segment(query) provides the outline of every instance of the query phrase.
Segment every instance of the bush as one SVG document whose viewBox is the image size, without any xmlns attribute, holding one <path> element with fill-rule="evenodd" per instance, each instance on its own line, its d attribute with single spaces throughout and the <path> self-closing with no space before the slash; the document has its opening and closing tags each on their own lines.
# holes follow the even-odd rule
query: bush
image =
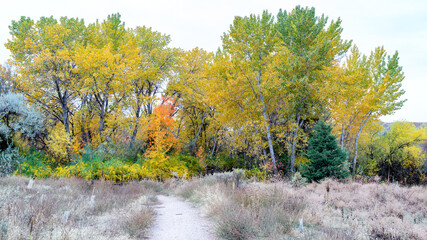
<svg viewBox="0 0 427 240">
<path fill-rule="evenodd" d="M 37 151 L 32 151 L 22 154 L 25 156 L 23 160 L 16 170 L 14 174 L 17 175 L 22 175 L 35 178 L 45 178 L 50 177 L 53 173 L 53 169 L 56 165 L 56 159 L 51 159 L 45 156 L 43 152 Z"/>
<path fill-rule="evenodd" d="M 116 182 L 125 182 L 133 180 L 141 180 L 149 177 L 150 175 L 145 167 L 137 163 L 133 164 L 129 164 L 118 160 L 112 160 L 104 162 L 100 161 L 93 161 L 89 163 L 81 160 L 75 164 L 63 167 L 59 167 L 55 170 L 54 177 L 77 177 L 82 178 L 87 180 L 96 179 L 101 179 L 108 180 Z"/>
<path fill-rule="evenodd" d="M 188 176 L 189 171 L 186 165 L 186 163 L 176 158 L 166 156 L 164 153 L 156 151 L 152 151 L 143 159 L 139 160 L 139 162 L 142 162 L 142 165 L 147 168 L 148 173 L 150 178 L 160 180 L 168 179 L 173 177 L 172 173 L 174 172 L 177 173 L 179 177 L 183 177 L 184 174 Z"/>
<path fill-rule="evenodd" d="M 235 240 L 238 239 L 240 240 L 249 239 L 254 235 L 251 215 L 249 211 L 245 209 L 241 209 L 238 205 L 231 205 L 229 206 L 225 206 L 220 217 L 222 219 L 217 223 L 216 230 L 217 236 L 223 239 Z"/>
<path fill-rule="evenodd" d="M 245 175 L 246 178 L 248 179 L 252 179 L 258 181 L 265 181 L 267 178 L 267 172 L 261 169 L 257 168 L 252 168 L 254 169 L 246 170 Z"/>
<path fill-rule="evenodd" d="M 147 231 L 151 225 L 153 220 L 154 210 L 150 207 L 143 207 L 143 208 L 137 211 L 132 212 L 131 214 L 125 217 L 122 221 L 121 227 L 133 238 L 139 239 L 143 239 L 146 237 Z"/>
<path fill-rule="evenodd" d="M 13 173 L 22 161 L 23 161 L 24 157 L 20 155 L 18 149 L 14 148 L 13 149 L 11 145 L 5 150 L 1 152 L 0 153 L 0 177 L 9 175 L 9 174 Z"/>
<path fill-rule="evenodd" d="M 8 93 L 6 94 L 0 95 L 0 150 L 5 150 L 11 142 L 11 138 L 18 132 L 24 137 L 28 139 L 33 140 L 38 136 L 42 135 L 44 131 L 44 118 L 42 114 L 33 109 L 29 108 L 25 103 L 25 97 L 21 94 Z M 7 119 L 9 120 L 3 123 Z"/>
<path fill-rule="evenodd" d="M 294 187 L 299 188 L 297 187 L 302 187 L 307 185 L 307 179 L 301 176 L 300 172 L 296 172 L 292 177 L 290 184 Z"/>
<path fill-rule="evenodd" d="M 188 174 L 191 176 L 193 176 L 201 173 L 204 172 L 206 167 L 202 161 L 195 157 L 193 157 L 188 155 L 179 154 L 179 155 L 170 157 L 173 163 L 174 162 L 184 162 L 188 170 Z"/>
</svg>

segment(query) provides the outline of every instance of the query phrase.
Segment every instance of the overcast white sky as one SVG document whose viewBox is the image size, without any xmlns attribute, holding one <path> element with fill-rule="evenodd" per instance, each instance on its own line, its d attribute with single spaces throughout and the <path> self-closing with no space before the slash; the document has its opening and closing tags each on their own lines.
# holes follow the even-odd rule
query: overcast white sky
<svg viewBox="0 0 427 240">
<path fill-rule="evenodd" d="M 9 37 L 9 26 L 12 20 L 17 20 L 22 16 L 28 16 L 34 19 L 38 19 L 42 16 L 53 16 L 57 18 L 63 16 L 83 18 L 88 23 L 104 19 L 111 13 L 120 13 L 127 27 L 132 27 L 145 25 L 163 33 L 171 35 L 173 47 L 179 47 L 185 49 L 200 47 L 210 51 L 215 51 L 221 44 L 220 38 L 223 32 L 227 31 L 235 16 L 245 16 L 253 13 L 258 14 L 266 9 L 275 15 L 279 9 L 291 10 L 297 5 L 315 7 L 317 15 L 324 14 L 331 19 L 342 18 L 343 35 L 344 39 L 352 39 L 363 53 L 368 54 L 377 46 L 383 45 L 390 55 L 399 50 L 401 64 L 406 76 L 402 86 L 406 91 L 405 97 L 407 101 L 404 107 L 393 115 L 381 118 L 385 121 L 405 120 L 410 121 L 427 122 L 427 0 L 357 0 L 353 1 L 333 0 L 294 1 L 290 0 L 220 0 L 214 1 L 192 0 L 76 0 L 69 1 L 55 0 L 9 0 L 2 3 L 0 10 L 0 63 L 5 63 L 9 57 L 9 51 L 3 47 Z"/>
</svg>

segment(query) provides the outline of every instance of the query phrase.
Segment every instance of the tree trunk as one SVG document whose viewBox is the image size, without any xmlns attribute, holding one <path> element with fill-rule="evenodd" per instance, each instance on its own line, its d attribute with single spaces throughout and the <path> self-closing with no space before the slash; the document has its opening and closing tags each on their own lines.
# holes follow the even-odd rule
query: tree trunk
<svg viewBox="0 0 427 240">
<path fill-rule="evenodd" d="M 104 109 L 101 109 L 99 124 L 99 128 L 100 134 L 103 132 L 104 128 L 104 120 L 105 116 Z"/>
<path fill-rule="evenodd" d="M 68 143 L 66 147 L 67 155 L 69 161 L 72 157 L 71 142 L 70 127 L 70 123 L 68 113 L 68 108 L 67 104 L 68 100 L 68 91 L 66 91 L 62 97 L 61 106 L 62 104 L 63 125 L 64 123 L 65 130 L 67 133 L 68 139 Z"/>
<path fill-rule="evenodd" d="M 217 138 L 218 130 L 215 135 L 214 144 L 214 145 L 211 152 L 210 158 L 212 158 L 215 151 L 215 150 L 217 143 Z"/>
<path fill-rule="evenodd" d="M 344 147 L 344 143 L 345 129 L 345 125 L 343 121 L 342 126 L 342 131 L 341 135 L 340 144 L 342 148 Z"/>
<path fill-rule="evenodd" d="M 295 164 L 296 150 L 296 146 L 298 134 L 298 132 L 300 128 L 304 122 L 305 121 L 301 120 L 300 113 L 297 114 L 297 119 L 296 121 L 297 125 L 294 130 L 293 135 L 291 149 L 291 160 L 290 158 L 291 164 L 291 172 L 293 173 L 295 170 Z"/>
<path fill-rule="evenodd" d="M 354 156 L 353 163 L 353 173 L 356 173 L 357 154 L 358 152 L 358 140 L 362 131 L 362 130 L 369 118 L 371 114 L 371 111 L 370 111 L 364 116 L 366 117 L 362 118 L 361 125 L 359 129 L 358 133 L 355 140 Z"/>
<path fill-rule="evenodd" d="M 263 95 L 261 88 L 261 71 L 259 71 L 258 74 L 258 76 L 256 77 L 258 85 L 259 96 L 261 101 L 262 107 L 263 116 L 265 125 L 266 125 L 267 138 L 270 152 L 271 157 L 274 169 L 274 173 L 277 174 L 277 168 L 275 155 L 273 145 L 270 129 L 269 122 L 269 120 L 265 103 Z"/>
<path fill-rule="evenodd" d="M 140 118 L 140 112 L 141 108 L 140 105 L 138 105 L 136 113 L 136 117 L 134 129 L 131 137 L 130 143 L 130 147 L 131 149 L 134 145 L 138 129 L 139 125 L 138 123 Z"/>
<path fill-rule="evenodd" d="M 202 121 L 200 125 L 197 133 L 193 142 L 193 143 L 191 151 L 192 152 L 194 153 L 198 138 L 201 132 L 202 128 L 203 127 L 207 112 L 208 108 L 207 108 L 204 113 L 202 117 Z"/>
<path fill-rule="evenodd" d="M 181 117 L 180 122 L 178 126 L 177 132 L 175 138 L 178 139 L 179 137 L 180 132 L 182 124 L 183 118 L 184 117 Z"/>
<path fill-rule="evenodd" d="M 294 129 L 293 136 L 291 148 L 291 161 L 290 165 L 291 169 L 291 172 L 294 173 L 295 169 L 295 159 L 296 145 L 298 133 L 298 126 Z"/>
<path fill-rule="evenodd" d="M 268 157 L 265 149 L 263 147 L 263 152 L 264 156 L 263 163 L 265 166 L 267 159 L 268 161 Z"/>
</svg>

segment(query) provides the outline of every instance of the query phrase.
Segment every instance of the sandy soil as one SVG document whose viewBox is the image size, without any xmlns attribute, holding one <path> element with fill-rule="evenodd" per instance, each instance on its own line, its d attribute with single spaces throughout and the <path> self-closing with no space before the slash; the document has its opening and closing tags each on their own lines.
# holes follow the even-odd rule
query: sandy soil
<svg viewBox="0 0 427 240">
<path fill-rule="evenodd" d="M 157 214 L 153 227 L 150 233 L 150 239 L 155 240 L 168 240 L 172 239 L 177 240 L 206 240 L 215 239 L 214 235 L 212 231 L 213 224 L 209 222 L 210 221 L 200 215 L 200 211 L 187 202 L 175 197 L 160 195 L 158 197 L 160 204 L 155 207 Z"/>
</svg>

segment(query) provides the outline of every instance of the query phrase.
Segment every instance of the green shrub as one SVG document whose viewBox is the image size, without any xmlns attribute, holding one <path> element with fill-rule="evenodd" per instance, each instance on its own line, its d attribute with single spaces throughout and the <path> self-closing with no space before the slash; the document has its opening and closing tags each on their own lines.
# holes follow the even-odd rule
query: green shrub
<svg viewBox="0 0 427 240">
<path fill-rule="evenodd" d="M 11 145 L 5 150 L 1 152 L 0 153 L 0 177 L 9 175 L 10 174 L 14 172 L 19 165 L 24 159 L 24 157 L 19 153 L 18 149 L 14 148 L 13 149 Z"/>
<path fill-rule="evenodd" d="M 55 166 L 56 161 L 49 158 L 42 152 L 38 151 L 31 150 L 31 151 L 23 154 L 24 158 L 20 164 L 15 172 L 15 175 L 22 175 L 30 177 L 39 178 L 45 178 L 49 177 L 53 174 L 53 170 Z"/>
<path fill-rule="evenodd" d="M 205 167 L 203 162 L 197 158 L 192 156 L 180 154 L 179 155 L 173 156 L 170 157 L 172 161 L 180 162 L 184 162 L 186 167 L 187 167 L 189 172 L 186 174 L 189 174 L 191 176 L 197 175 L 202 173 L 205 171 Z"/>
</svg>

